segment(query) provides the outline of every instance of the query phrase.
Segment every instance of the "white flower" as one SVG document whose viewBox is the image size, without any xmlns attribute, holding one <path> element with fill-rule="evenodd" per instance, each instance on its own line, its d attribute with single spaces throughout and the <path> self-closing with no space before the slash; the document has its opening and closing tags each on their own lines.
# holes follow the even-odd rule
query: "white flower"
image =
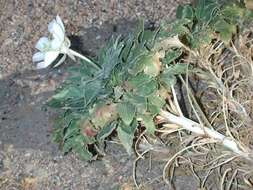
<svg viewBox="0 0 253 190">
<path fill-rule="evenodd" d="M 37 43 L 36 42 L 35 48 L 39 50 L 39 52 L 35 53 L 32 58 L 33 62 L 37 62 L 37 69 L 41 69 L 47 67 L 54 62 L 59 55 L 59 54 L 63 54 L 62 58 L 58 61 L 54 67 L 58 66 L 65 60 L 67 55 L 72 59 L 75 60 L 75 56 L 76 56 L 84 60 L 98 69 L 100 69 L 97 65 L 87 58 L 80 54 L 70 49 L 71 41 L 66 37 L 65 32 L 65 28 L 63 23 L 60 17 L 57 14 L 56 19 L 55 19 L 49 23 L 48 28 L 49 33 L 50 31 L 51 37 L 52 38 L 42 37 L 41 37 Z"/>
<path fill-rule="evenodd" d="M 37 64 L 37 68 L 39 69 L 48 67 L 59 55 L 60 54 L 64 54 L 63 56 L 58 62 L 55 66 L 57 66 L 61 64 L 65 59 L 66 58 L 66 54 L 69 54 L 70 41 L 69 40 L 65 35 L 65 28 L 63 23 L 60 17 L 58 15 L 54 20 L 50 22 L 48 26 L 48 30 L 52 36 L 51 38 L 43 37 L 41 37 L 34 47 L 40 51 L 33 55 L 33 62 L 38 62 Z M 74 59 L 74 56 L 69 56 Z"/>
</svg>

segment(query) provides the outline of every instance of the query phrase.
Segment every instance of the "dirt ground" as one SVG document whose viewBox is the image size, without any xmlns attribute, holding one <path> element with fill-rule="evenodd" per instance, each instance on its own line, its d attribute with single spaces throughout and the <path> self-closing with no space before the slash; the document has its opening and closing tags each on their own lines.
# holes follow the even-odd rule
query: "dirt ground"
<svg viewBox="0 0 253 190">
<path fill-rule="evenodd" d="M 86 55 L 91 56 L 113 35 L 126 34 L 133 29 L 138 18 L 144 18 L 147 23 L 151 25 L 157 24 L 160 19 L 172 19 L 175 14 L 175 8 L 181 2 L 187 2 L 183 0 L 127 0 L 39 0 L 0 0 L 0 110 L 0 189 L 7 190 L 23 189 L 40 190 L 71 190 L 94 190 L 131 189 L 129 185 L 133 184 L 132 175 L 132 164 L 135 157 L 129 157 L 121 146 L 108 142 L 107 154 L 103 159 L 89 163 L 81 161 L 73 154 L 63 155 L 55 144 L 51 142 L 50 135 L 52 128 L 52 121 L 56 113 L 44 106 L 44 102 L 50 97 L 55 89 L 66 75 L 65 69 L 71 61 L 66 61 L 64 65 L 56 69 L 48 69 L 41 71 L 36 71 L 31 59 L 35 50 L 34 46 L 37 40 L 47 32 L 47 24 L 58 14 L 64 21 L 67 33 L 73 44 L 73 48 Z M 161 179 L 163 163 L 154 162 L 151 170 L 147 159 L 138 166 L 138 182 L 145 184 L 145 189 L 168 189 Z M 178 176 L 175 181 L 176 189 L 196 189 L 197 183 L 189 176 Z"/>
</svg>

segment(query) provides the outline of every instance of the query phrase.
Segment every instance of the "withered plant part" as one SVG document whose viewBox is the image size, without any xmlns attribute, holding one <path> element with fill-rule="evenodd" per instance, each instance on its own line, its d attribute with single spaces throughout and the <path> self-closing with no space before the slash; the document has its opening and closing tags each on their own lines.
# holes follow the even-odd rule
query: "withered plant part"
<svg viewBox="0 0 253 190">
<path fill-rule="evenodd" d="M 210 94 L 213 94 L 212 101 L 213 112 L 209 112 L 203 113 L 197 105 L 196 97 L 193 94 L 187 82 L 183 81 L 187 91 L 187 96 L 198 122 L 192 120 L 183 116 L 174 90 L 172 90 L 174 103 L 170 99 L 168 111 L 162 110 L 159 117 L 163 121 L 167 120 L 170 124 L 171 128 L 167 129 L 167 133 L 178 131 L 183 129 L 202 137 L 201 141 L 193 143 L 182 149 L 172 157 L 168 161 L 164 169 L 164 179 L 168 181 L 166 178 L 169 167 L 176 158 L 181 154 L 195 147 L 202 147 L 207 144 L 218 143 L 231 150 L 235 154 L 225 155 L 226 159 L 222 162 L 213 166 L 210 171 L 214 168 L 220 167 L 232 161 L 239 163 L 235 170 L 228 168 L 222 173 L 220 184 L 220 188 L 222 189 L 226 181 L 227 174 L 232 172 L 227 186 L 231 188 L 234 180 L 239 173 L 244 175 L 247 173 L 248 178 L 242 177 L 247 184 L 252 187 L 252 183 L 247 180 L 252 177 L 253 171 L 251 167 L 253 159 L 252 144 L 253 140 L 251 131 L 253 131 L 252 112 L 253 103 L 252 99 L 253 95 L 252 82 L 253 75 L 252 68 L 253 64 L 252 59 L 252 40 L 244 37 L 239 35 L 238 41 L 236 41 L 229 46 L 224 46 L 222 42 L 218 41 L 205 49 L 198 50 L 193 56 L 189 56 L 197 68 L 196 73 L 200 80 L 207 86 L 203 90 L 201 99 L 201 104 L 210 108 L 208 100 Z M 245 135 L 245 130 L 247 131 L 248 135 Z M 180 127 L 174 127 L 175 124 Z M 206 120 L 202 119 L 207 116 Z M 208 101 L 203 103 L 203 100 Z M 239 165 L 243 166 L 241 169 Z"/>
</svg>

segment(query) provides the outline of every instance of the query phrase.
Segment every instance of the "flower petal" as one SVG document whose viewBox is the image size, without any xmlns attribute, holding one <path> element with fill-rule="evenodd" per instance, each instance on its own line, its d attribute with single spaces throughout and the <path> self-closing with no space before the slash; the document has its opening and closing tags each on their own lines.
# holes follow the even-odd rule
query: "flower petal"
<svg viewBox="0 0 253 190">
<path fill-rule="evenodd" d="M 64 32 L 65 32 L 65 28 L 61 18 L 60 19 L 59 15 L 56 16 L 56 21 L 61 27 L 63 31 Z"/>
<path fill-rule="evenodd" d="M 54 38 L 58 38 L 59 40 L 63 42 L 64 41 L 65 33 L 61 26 L 60 27 L 60 23 L 59 25 L 55 19 L 49 23 L 48 27 L 48 31 L 52 34 Z"/>
<path fill-rule="evenodd" d="M 51 42 L 51 49 L 54 50 L 60 50 L 61 45 L 62 47 L 63 42 L 57 38 L 54 38 Z"/>
<path fill-rule="evenodd" d="M 36 44 L 35 47 L 37 49 L 40 51 L 44 51 L 47 46 L 49 46 L 50 41 L 49 40 L 47 37 L 41 37 Z"/>
<path fill-rule="evenodd" d="M 32 58 L 32 61 L 35 62 L 43 61 L 45 57 L 44 54 L 45 53 L 39 52 L 38 52 L 34 54 Z"/>
<path fill-rule="evenodd" d="M 44 60 L 46 67 L 52 63 L 58 56 L 59 55 L 59 51 L 48 51 L 50 52 L 46 52 L 45 55 L 45 59 Z"/>
<path fill-rule="evenodd" d="M 39 62 L 36 66 L 37 69 L 43 69 L 47 67 L 48 65 L 45 64 L 45 62 Z"/>
</svg>

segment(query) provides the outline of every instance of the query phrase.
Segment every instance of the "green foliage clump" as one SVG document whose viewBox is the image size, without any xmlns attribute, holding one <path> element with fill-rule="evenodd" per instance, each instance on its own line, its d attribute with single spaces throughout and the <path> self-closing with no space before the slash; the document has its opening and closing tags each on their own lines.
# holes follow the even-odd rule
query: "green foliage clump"
<svg viewBox="0 0 253 190">
<path fill-rule="evenodd" d="M 235 2 L 225 3 L 213 0 L 198 0 L 195 7 L 191 5 L 179 6 L 177 10 L 177 19 L 173 22 L 168 24 L 164 23 L 156 31 L 145 30 L 143 22 L 141 22 L 136 32 L 125 38 L 120 37 L 111 39 L 109 43 L 102 49 L 94 61 L 101 69 L 91 67 L 85 61 L 81 61 L 79 65 L 73 66 L 69 68 L 69 77 L 62 85 L 48 103 L 49 106 L 62 110 L 62 114 L 56 123 L 56 127 L 53 134 L 54 140 L 60 144 L 64 152 L 75 151 L 83 160 L 91 160 L 96 152 L 91 153 L 95 146 L 101 142 L 115 131 L 123 145 L 129 154 L 132 152 L 132 144 L 138 129 L 145 130 L 148 135 L 155 135 L 156 126 L 154 119 L 165 105 L 167 96 L 166 92 L 170 91 L 170 87 L 176 83 L 176 76 L 185 73 L 188 69 L 188 65 L 181 60 L 185 55 L 185 49 L 190 49 L 201 48 L 208 44 L 213 40 L 221 40 L 227 44 L 230 42 L 237 29 L 238 25 L 242 26 L 242 17 L 247 18 L 249 11 L 244 8 L 243 4 Z"/>
<path fill-rule="evenodd" d="M 153 118 L 165 104 L 165 100 L 158 94 L 160 89 L 165 88 L 160 84 L 160 80 L 167 73 L 160 74 L 161 68 L 162 67 L 157 52 L 151 51 L 158 31 L 144 30 L 144 24 L 141 23 L 139 29 L 132 35 L 125 39 L 121 38 L 112 39 L 100 52 L 95 61 L 100 66 L 100 70 L 95 69 L 84 62 L 79 65 L 69 68 L 70 76 L 48 103 L 50 106 L 64 110 L 63 114 L 54 133 L 54 139 L 61 143 L 64 153 L 73 150 L 86 160 L 92 159 L 92 155 L 89 151 L 93 144 L 104 139 L 116 129 L 120 139 L 129 154 L 131 153 L 131 149 L 132 143 L 136 129 L 142 121 L 146 128 L 148 133 L 154 134 L 155 126 L 153 122 Z"/>
</svg>

